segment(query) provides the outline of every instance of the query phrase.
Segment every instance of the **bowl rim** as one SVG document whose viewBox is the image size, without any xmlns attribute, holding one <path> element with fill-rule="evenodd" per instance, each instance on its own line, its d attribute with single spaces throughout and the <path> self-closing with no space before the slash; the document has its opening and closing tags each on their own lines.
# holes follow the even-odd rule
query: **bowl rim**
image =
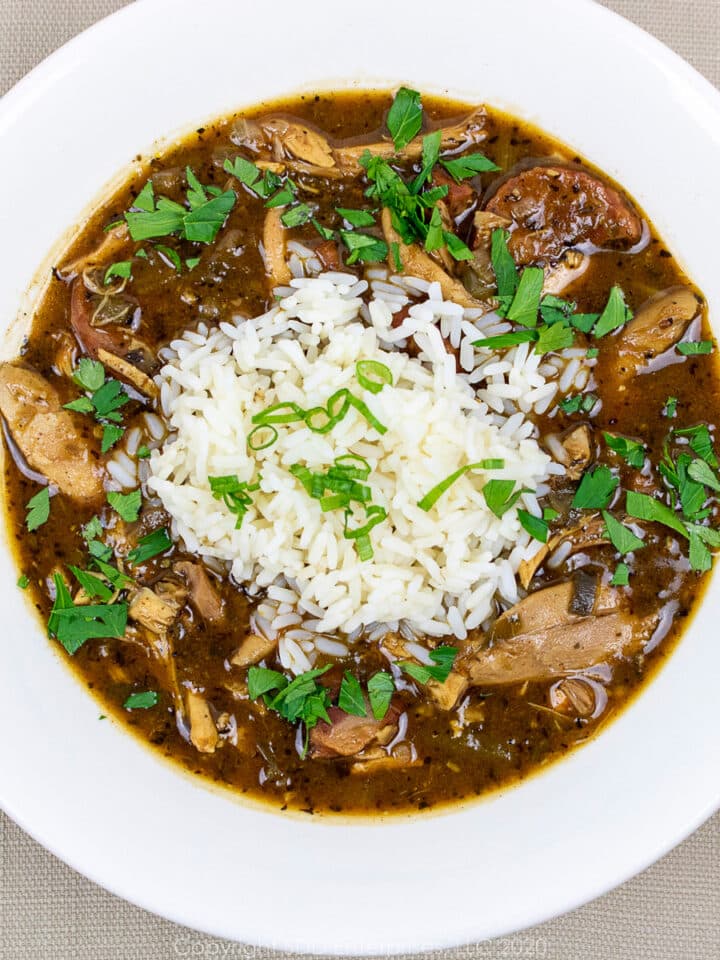
<svg viewBox="0 0 720 960">
<path fill-rule="evenodd" d="M 35 102 L 42 97 L 45 86 L 72 69 L 97 39 L 129 25 L 145 23 L 164 9 L 176 11 L 178 0 L 148 0 L 143 4 L 130 4 L 93 25 L 58 49 L 18 82 L 0 101 L 0 138 L 16 115 L 32 110 Z M 40 822 L 4 794 L 0 784 L 0 805 L 27 832 L 58 857 L 98 884 L 138 906 L 155 911 L 177 923 L 210 933 L 233 938 L 235 934 L 204 922 L 179 908 L 139 895 L 98 866 L 93 867 L 87 852 L 74 851 L 60 842 L 53 824 Z M 719 791 L 701 802 L 696 802 L 665 837 L 627 859 L 624 868 L 609 879 L 605 876 L 594 883 L 588 882 L 574 895 L 564 895 L 561 904 L 548 911 L 547 906 L 538 906 L 535 911 L 527 909 L 513 929 L 522 929 L 576 907 L 601 894 L 645 868 L 690 834 L 720 806 Z M 584 16 L 596 16 L 614 25 L 627 41 L 635 45 L 639 53 L 650 59 L 671 78 L 688 86 L 707 107 L 716 120 L 720 120 L 720 93 L 690 65 L 650 34 L 592 0 L 546 0 L 547 8 L 585 10 Z M 297 938 L 284 932 L 280 936 L 252 941 L 281 949 L 293 949 L 305 952 L 328 951 L 328 941 Z M 416 943 L 406 939 L 388 944 L 389 952 L 436 949 L 468 941 L 437 933 L 435 937 L 427 937 Z M 353 944 L 349 941 L 341 943 L 335 951 L 344 954 L 377 952 L 377 944 Z M 510 793 L 503 791 L 472 805 L 473 812 L 500 801 Z M 435 819 L 456 816 L 452 812 L 442 811 Z M 509 0 L 520 8 L 526 6 L 526 0 Z M 496 936 L 509 931 L 507 927 L 494 931 Z M 573 761 L 572 757 L 560 763 L 569 767 Z M 330 80 L 325 89 L 334 89 Z M 717 578 L 708 591 L 717 586 Z M 651 684 L 659 683 L 656 675 Z M 261 816 L 277 816 L 266 812 Z M 590 750 L 589 744 L 580 753 Z"/>
</svg>

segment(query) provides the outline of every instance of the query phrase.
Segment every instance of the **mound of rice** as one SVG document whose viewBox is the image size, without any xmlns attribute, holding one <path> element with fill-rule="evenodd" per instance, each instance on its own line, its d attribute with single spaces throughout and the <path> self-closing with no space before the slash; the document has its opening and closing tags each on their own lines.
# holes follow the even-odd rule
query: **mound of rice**
<svg viewBox="0 0 720 960">
<path fill-rule="evenodd" d="M 355 638 L 364 627 L 396 629 L 401 621 L 411 633 L 462 638 L 491 615 L 497 595 L 509 603 L 517 599 L 516 571 L 521 560 L 538 549 L 518 521 L 518 506 L 539 515 L 538 498 L 551 474 L 564 472 L 539 446 L 528 412 L 554 395 L 558 385 L 549 383 L 528 343 L 500 355 L 471 346 L 500 318 L 472 317 L 458 305 L 442 300 L 439 288 L 426 286 L 400 326 L 392 327 L 393 310 L 408 302 L 406 294 L 393 298 L 348 274 L 296 279 L 276 308 L 255 319 L 226 322 L 211 331 L 202 325 L 173 343 L 160 377 L 161 404 L 170 434 L 160 449 L 153 452 L 147 484 L 173 518 L 174 532 L 192 552 L 227 563 L 236 582 L 265 590 L 274 603 L 275 629 L 302 627 L 319 635 L 340 632 Z M 343 511 L 324 512 L 288 469 L 296 463 L 324 472 L 336 458 L 350 452 L 368 460 L 373 502 L 387 509 L 387 519 L 371 531 L 374 557 L 361 562 L 352 541 L 343 536 Z M 354 407 L 327 435 L 313 432 L 302 422 L 278 426 L 278 440 L 267 449 L 251 452 L 246 443 L 253 415 L 273 404 L 291 401 L 307 409 L 323 404 L 341 387 L 361 398 L 388 431 L 381 436 Z M 238 530 L 235 515 L 212 495 L 208 478 L 228 475 L 261 485 Z M 465 474 L 426 513 L 417 503 L 431 488 L 465 464 L 487 459 L 504 460 L 504 468 Z M 511 480 L 524 491 L 516 505 L 499 518 L 488 508 L 481 489 L 490 478 Z M 355 372 L 359 360 L 378 360 L 391 370 L 394 383 L 375 395 L 362 389 Z M 440 334 L 449 324 L 461 361 L 461 375 Z M 412 335 L 420 352 L 416 359 L 395 348 Z M 315 643 L 304 643 L 305 661 L 312 664 Z"/>
</svg>

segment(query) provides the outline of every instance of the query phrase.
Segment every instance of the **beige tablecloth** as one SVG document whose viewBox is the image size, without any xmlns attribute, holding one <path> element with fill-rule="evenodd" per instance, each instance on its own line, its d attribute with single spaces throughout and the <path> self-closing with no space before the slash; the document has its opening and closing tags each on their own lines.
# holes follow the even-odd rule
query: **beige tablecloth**
<svg viewBox="0 0 720 960">
<path fill-rule="evenodd" d="M 720 957 L 720 813 L 691 838 L 643 874 L 604 897 L 573 913 L 513 937 L 434 955 L 443 960 L 470 960 L 474 958 L 546 958 L 553 960 L 716 960 Z M 214 940 L 169 923 L 123 902 L 76 874 L 31 840 L 0 813 L 0 960 L 163 960 L 174 957 L 239 957 L 263 960 L 280 956 L 272 952 Z M 0 93 L 4 91 L 55 47 L 103 16 L 123 6 L 125 0 L 0 0 Z M 720 0 L 604 0 L 605 5 L 632 19 L 670 45 L 720 87 Z"/>
</svg>

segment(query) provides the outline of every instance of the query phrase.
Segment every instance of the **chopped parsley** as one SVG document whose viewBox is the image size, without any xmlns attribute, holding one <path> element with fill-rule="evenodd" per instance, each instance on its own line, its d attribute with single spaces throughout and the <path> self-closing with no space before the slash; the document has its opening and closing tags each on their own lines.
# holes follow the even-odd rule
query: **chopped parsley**
<svg viewBox="0 0 720 960">
<path fill-rule="evenodd" d="M 122 420 L 120 409 L 131 400 L 121 383 L 113 378 L 105 380 L 105 367 L 98 361 L 82 358 L 73 374 L 73 379 L 77 385 L 86 391 L 86 395 L 64 405 L 66 409 L 85 414 L 94 416 L 97 421 L 103 425 L 103 433 L 101 443 L 101 452 L 106 453 L 123 435 L 124 429 L 120 424 Z"/>
<path fill-rule="evenodd" d="M 138 518 L 141 506 L 142 496 L 141 490 L 137 489 L 128 494 L 124 494 L 112 491 L 107 494 L 107 500 L 110 505 L 121 517 L 125 522 L 135 522 Z"/>
<path fill-rule="evenodd" d="M 260 479 L 251 485 L 248 481 L 241 481 L 234 475 L 216 477 L 208 477 L 213 498 L 224 503 L 228 510 L 236 516 L 236 529 L 240 528 L 247 512 L 253 501 L 250 494 L 260 489 Z"/>
<path fill-rule="evenodd" d="M 618 478 L 614 476 L 606 465 L 602 464 L 592 470 L 588 470 L 583 476 L 572 502 L 572 508 L 577 509 L 603 509 L 608 506 L 619 484 Z"/>
<path fill-rule="evenodd" d="M 353 227 L 367 227 L 375 225 L 375 218 L 371 211 L 336 207 L 336 212 Z"/>
<path fill-rule="evenodd" d="M 49 487 L 44 487 L 29 500 L 26 505 L 26 525 L 29 532 L 32 532 L 48 521 L 50 513 L 50 492 Z"/>
<path fill-rule="evenodd" d="M 128 561 L 133 565 L 138 565 L 156 556 L 165 552 L 172 547 L 172 541 L 165 528 L 158 528 L 147 535 L 139 539 L 138 545 L 129 552 L 127 556 Z"/>
<path fill-rule="evenodd" d="M 159 701 L 159 697 L 157 691 L 144 691 L 132 693 L 128 696 L 123 705 L 126 710 L 145 709 L 149 709 L 157 705 Z"/>
<path fill-rule="evenodd" d="M 184 239 L 192 242 L 209 243 L 214 240 L 236 202 L 236 195 L 234 191 L 219 192 L 215 187 L 201 185 L 189 166 L 186 171 L 188 186 L 186 195 L 187 207 L 165 197 L 155 198 L 153 183 L 149 179 L 125 216 L 131 238 L 135 241 L 164 237 L 175 234 Z"/>
<path fill-rule="evenodd" d="M 384 671 L 381 671 L 371 676 L 367 683 L 367 687 L 371 710 L 375 719 L 382 720 L 387 713 L 395 690 L 395 686 L 393 678 L 390 674 Z"/>
<path fill-rule="evenodd" d="M 442 159 L 440 163 L 456 181 L 472 178 L 480 173 L 497 171 L 501 169 L 492 161 L 480 153 L 473 153 L 450 159 Z"/>
<path fill-rule="evenodd" d="M 523 493 L 523 489 L 514 490 L 515 482 L 511 480 L 494 479 L 487 482 L 482 490 L 484 498 L 489 509 L 499 518 L 500 518 L 509 510 L 513 507 Z"/>
<path fill-rule="evenodd" d="M 338 707 L 346 713 L 357 716 L 363 717 L 367 716 L 367 712 L 365 700 L 360 682 L 349 671 L 345 671 L 340 687 L 338 699 Z"/>
<path fill-rule="evenodd" d="M 712 341 L 689 341 L 676 344 L 676 349 L 681 355 L 686 356 L 704 355 L 709 354 L 713 351 L 714 345 Z"/>
<path fill-rule="evenodd" d="M 580 394 L 564 398 L 558 405 L 563 412 L 570 414 L 582 412 L 588 414 L 592 411 L 598 401 L 598 397 L 592 393 Z"/>
<path fill-rule="evenodd" d="M 132 260 L 125 260 L 110 265 L 105 272 L 103 282 L 107 285 L 113 277 L 118 277 L 122 279 L 130 279 L 132 271 Z"/>
<path fill-rule="evenodd" d="M 664 416 L 671 419 L 675 417 L 677 412 L 678 398 L 670 396 L 666 399 L 663 412 Z"/>
<path fill-rule="evenodd" d="M 347 264 L 351 265 L 358 261 L 368 263 L 384 261 L 388 254 L 388 247 L 384 240 L 368 234 L 345 230 L 339 230 L 340 237 L 350 253 L 347 259 Z"/>
<path fill-rule="evenodd" d="M 284 675 L 271 669 L 253 666 L 248 669 L 248 690 L 251 700 L 263 696 L 265 705 L 291 723 L 300 723 L 304 726 L 305 736 L 302 756 L 306 756 L 310 731 L 321 719 L 330 724 L 330 718 L 327 712 L 332 703 L 329 690 L 317 682 L 317 678 L 329 670 L 330 666 L 305 672 L 289 682 Z"/>
<path fill-rule="evenodd" d="M 398 661 L 397 666 L 419 683 L 424 685 L 433 680 L 442 684 L 447 678 L 451 671 L 459 648 L 445 645 L 441 645 L 430 651 L 429 655 L 432 665 L 419 664 L 411 661 Z"/>
<path fill-rule="evenodd" d="M 627 586 L 629 583 L 629 570 L 627 565 L 621 562 L 617 564 L 614 574 L 610 582 L 612 586 Z"/>
<path fill-rule="evenodd" d="M 632 318 L 632 312 L 626 304 L 622 289 L 617 286 L 613 286 L 610 292 L 607 303 L 595 325 L 593 333 L 596 338 L 601 338 L 612 331 L 622 326 Z"/>
<path fill-rule="evenodd" d="M 121 638 L 124 634 L 127 623 L 128 604 L 123 602 L 108 604 L 95 604 L 75 606 L 62 574 L 55 573 L 53 577 L 56 595 L 48 622 L 48 633 L 56 638 L 71 656 L 89 639 Z"/>
<path fill-rule="evenodd" d="M 401 87 L 395 96 L 387 117 L 387 127 L 393 139 L 396 150 L 400 151 L 421 131 L 423 119 L 423 112 L 420 93 L 405 87 Z"/>
<path fill-rule="evenodd" d="M 546 543 L 548 538 L 549 528 L 549 522 L 543 517 L 538 517 L 522 509 L 518 509 L 517 514 L 519 520 L 522 526 L 530 535 L 534 539 L 542 543 Z"/>
<path fill-rule="evenodd" d="M 643 443 L 631 439 L 623 436 L 619 436 L 604 432 L 603 436 L 608 447 L 619 455 L 631 466 L 637 469 L 641 469 L 645 461 L 645 448 Z"/>
<path fill-rule="evenodd" d="M 17 579 L 17 586 L 22 590 L 26 590 L 30 583 L 30 580 L 27 575 L 23 574 Z"/>
<path fill-rule="evenodd" d="M 640 549 L 645 545 L 643 540 L 634 534 L 630 529 L 615 518 L 608 511 L 603 510 L 602 514 L 605 525 L 605 532 L 612 545 L 616 551 L 623 555 L 634 551 Z"/>
</svg>

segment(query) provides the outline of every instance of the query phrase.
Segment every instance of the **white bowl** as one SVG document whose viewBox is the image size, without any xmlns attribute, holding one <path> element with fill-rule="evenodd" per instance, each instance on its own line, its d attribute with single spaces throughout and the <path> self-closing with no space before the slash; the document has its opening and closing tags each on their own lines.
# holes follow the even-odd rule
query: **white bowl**
<svg viewBox="0 0 720 960">
<path fill-rule="evenodd" d="M 506 934 L 577 906 L 647 866 L 699 825 L 720 805 L 720 756 L 716 707 L 720 660 L 717 626 L 720 593 L 715 583 L 671 660 L 628 710 L 591 743 L 520 786 L 454 812 L 369 823 L 284 815 L 238 802 L 165 764 L 114 723 L 98 722 L 98 705 L 67 670 L 15 584 L 17 572 L 8 549 L 0 553 L 4 629 L 0 647 L 0 726 L 4 738 L 0 803 L 19 824 L 61 858 L 108 889 L 158 914 L 217 935 L 290 950 L 336 953 L 417 952 Z M 352 11 L 327 0 L 304 5 L 277 0 L 266 10 L 229 0 L 149 0 L 129 6 L 68 44 L 20 83 L 0 104 L 0 315 L 5 330 L 45 253 L 114 174 L 158 138 L 233 108 L 300 89 L 409 85 L 506 108 L 556 134 L 617 179 L 636 197 L 709 300 L 712 317 L 720 314 L 720 274 L 711 220 L 720 210 L 720 96 L 687 65 L 644 32 L 587 0 L 514 0 L 456 3 L 450 10 L 368 0 Z"/>
</svg>

